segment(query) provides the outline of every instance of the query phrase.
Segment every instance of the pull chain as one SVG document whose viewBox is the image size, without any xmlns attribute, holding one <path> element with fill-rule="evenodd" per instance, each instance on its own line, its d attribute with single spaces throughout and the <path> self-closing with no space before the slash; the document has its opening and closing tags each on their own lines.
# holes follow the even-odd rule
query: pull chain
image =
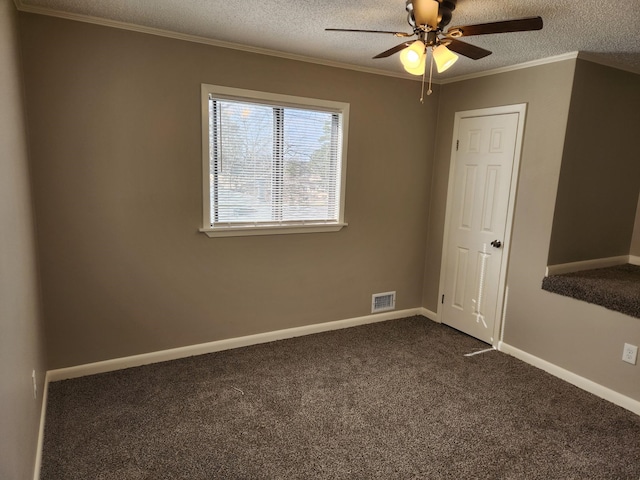
<svg viewBox="0 0 640 480">
<path fill-rule="evenodd" d="M 425 83 L 426 67 L 424 72 L 423 70 L 421 89 L 421 94 L 420 101 L 423 105 L 424 103 L 424 85 Z"/>
<path fill-rule="evenodd" d="M 427 93 L 427 95 L 431 95 L 432 93 L 432 88 L 431 90 L 432 82 L 433 63 L 434 61 L 433 52 L 433 48 L 432 51 L 432 53 L 430 59 L 430 68 L 429 83 L 429 87 Z"/>
<path fill-rule="evenodd" d="M 430 67 L 429 82 L 428 86 L 427 95 L 431 95 L 432 93 L 431 84 L 432 86 L 432 81 L 433 59 L 433 55 L 432 53 L 430 60 Z M 420 101 L 423 105 L 424 103 L 424 90 L 426 71 L 426 67 L 424 73 L 423 71 L 422 81 L 421 96 Z M 424 55 L 428 54 L 428 47 L 427 49 Z"/>
</svg>

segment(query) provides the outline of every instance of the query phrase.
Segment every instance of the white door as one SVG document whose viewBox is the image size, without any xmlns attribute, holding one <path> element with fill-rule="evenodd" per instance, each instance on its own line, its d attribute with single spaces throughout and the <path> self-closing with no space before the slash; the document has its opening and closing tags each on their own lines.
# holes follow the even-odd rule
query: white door
<svg viewBox="0 0 640 480">
<path fill-rule="evenodd" d="M 446 324 L 490 344 L 497 344 L 506 269 L 507 226 L 512 207 L 509 200 L 516 182 L 514 171 L 514 162 L 521 138 L 520 131 L 524 111 L 519 112 L 457 118 L 454 145 L 447 215 L 447 230 L 445 238 L 441 298 L 441 321 Z"/>
</svg>

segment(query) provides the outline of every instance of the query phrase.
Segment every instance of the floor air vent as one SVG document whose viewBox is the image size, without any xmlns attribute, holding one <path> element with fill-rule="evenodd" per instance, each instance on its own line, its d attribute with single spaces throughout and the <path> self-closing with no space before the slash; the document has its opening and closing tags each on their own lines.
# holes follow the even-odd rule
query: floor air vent
<svg viewBox="0 0 640 480">
<path fill-rule="evenodd" d="M 374 313 L 391 310 L 395 310 L 395 301 L 396 291 L 392 292 L 388 292 L 376 294 L 372 295 L 372 313 Z"/>
</svg>

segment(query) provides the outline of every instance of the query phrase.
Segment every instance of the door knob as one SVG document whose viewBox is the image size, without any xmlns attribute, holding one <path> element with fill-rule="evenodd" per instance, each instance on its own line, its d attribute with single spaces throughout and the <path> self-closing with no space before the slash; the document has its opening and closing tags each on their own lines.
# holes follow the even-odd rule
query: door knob
<svg viewBox="0 0 640 480">
<path fill-rule="evenodd" d="M 499 240 L 495 240 L 491 242 L 490 245 L 496 248 L 500 248 L 502 245 L 502 244 Z"/>
</svg>

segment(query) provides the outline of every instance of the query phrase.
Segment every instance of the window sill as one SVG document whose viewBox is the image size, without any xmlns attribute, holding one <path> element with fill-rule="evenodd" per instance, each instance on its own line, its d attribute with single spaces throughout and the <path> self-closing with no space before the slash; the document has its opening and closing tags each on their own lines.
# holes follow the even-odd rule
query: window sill
<svg viewBox="0 0 640 480">
<path fill-rule="evenodd" d="M 245 236 L 268 235 L 293 234 L 336 232 L 347 226 L 347 223 L 336 223 L 328 224 L 319 223 L 315 224 L 295 225 L 244 226 L 226 227 L 215 227 L 201 228 L 200 232 L 204 233 L 209 237 L 226 237 Z"/>
</svg>

